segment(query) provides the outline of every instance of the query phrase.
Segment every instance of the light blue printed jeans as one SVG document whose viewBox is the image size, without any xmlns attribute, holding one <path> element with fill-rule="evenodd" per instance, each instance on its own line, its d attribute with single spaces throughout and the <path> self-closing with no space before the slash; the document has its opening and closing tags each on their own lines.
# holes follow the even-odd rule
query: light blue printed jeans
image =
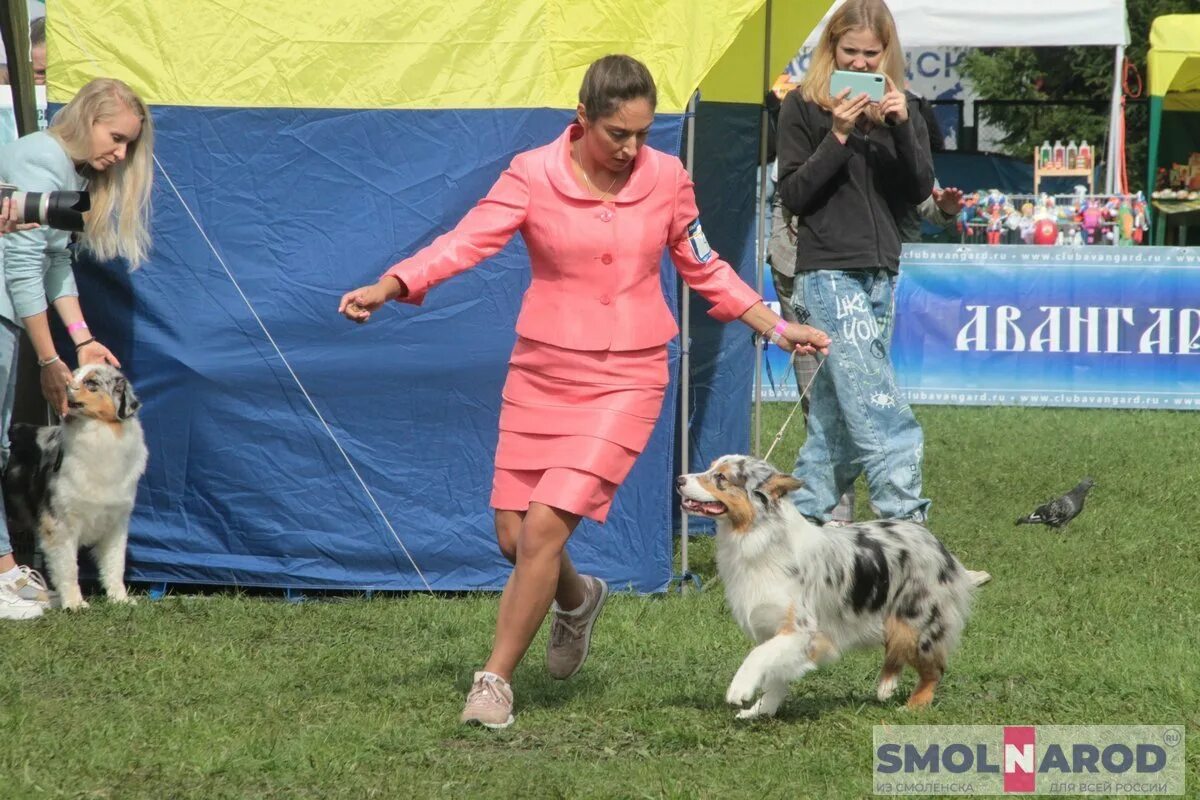
<svg viewBox="0 0 1200 800">
<path fill-rule="evenodd" d="M 830 521 L 834 507 L 861 472 L 865 470 L 872 503 L 882 517 L 924 522 L 931 501 L 922 497 L 923 433 L 909 405 L 900 398 L 889 353 L 892 332 L 894 275 L 883 269 L 819 270 L 798 273 L 792 300 L 798 320 L 828 332 L 832 340 L 828 354 L 812 385 L 806 437 L 793 474 L 805 484 L 791 496 L 800 513 L 820 524 Z"/>
<path fill-rule="evenodd" d="M 7 320 L 0 317 L 0 427 L 0 469 L 6 466 L 9 453 L 9 442 L 8 431 L 10 426 L 15 400 L 17 369 L 17 358 L 19 350 L 20 329 Z M 0 556 L 10 554 L 12 550 L 2 492 L 0 492 Z"/>
</svg>

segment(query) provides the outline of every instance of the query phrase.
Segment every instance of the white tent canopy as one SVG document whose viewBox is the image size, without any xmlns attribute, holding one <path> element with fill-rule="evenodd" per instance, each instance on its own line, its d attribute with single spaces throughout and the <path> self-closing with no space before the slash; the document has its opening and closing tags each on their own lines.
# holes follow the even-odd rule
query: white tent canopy
<svg viewBox="0 0 1200 800">
<path fill-rule="evenodd" d="M 901 43 L 907 48 L 955 46 L 966 47 L 1069 46 L 1124 46 L 1130 42 L 1124 0 L 1020 0 L 975 5 L 970 9 L 936 0 L 889 0 L 888 5 L 896 21 Z M 805 46 L 813 46 L 830 15 L 841 5 L 843 0 L 837 0 L 815 31 L 809 36 Z"/>
</svg>

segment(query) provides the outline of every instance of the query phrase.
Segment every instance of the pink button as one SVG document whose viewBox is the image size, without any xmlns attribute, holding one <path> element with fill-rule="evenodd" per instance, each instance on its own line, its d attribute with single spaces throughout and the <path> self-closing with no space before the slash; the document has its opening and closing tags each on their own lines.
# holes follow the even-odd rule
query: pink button
<svg viewBox="0 0 1200 800">
<path fill-rule="evenodd" d="M 599 302 L 604 305 L 609 305 L 611 302 L 611 298 L 607 294 L 599 296 Z"/>
<path fill-rule="evenodd" d="M 601 256 L 601 262 L 606 265 L 611 264 L 613 259 L 611 254 L 606 253 Z"/>
<path fill-rule="evenodd" d="M 606 222 L 610 222 L 614 216 L 613 212 L 607 209 L 603 209 L 599 214 L 600 221 Z"/>
</svg>

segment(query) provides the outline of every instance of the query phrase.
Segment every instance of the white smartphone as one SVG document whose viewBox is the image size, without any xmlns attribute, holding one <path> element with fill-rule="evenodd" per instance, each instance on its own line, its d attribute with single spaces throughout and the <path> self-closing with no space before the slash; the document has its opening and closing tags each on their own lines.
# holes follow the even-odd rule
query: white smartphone
<svg viewBox="0 0 1200 800">
<path fill-rule="evenodd" d="M 854 99 L 864 92 L 872 102 L 880 102 L 886 92 L 886 81 L 885 76 L 879 73 L 846 71 L 838 70 L 833 72 L 830 81 L 830 95 L 835 98 L 846 88 L 850 89 L 849 99 Z"/>
</svg>

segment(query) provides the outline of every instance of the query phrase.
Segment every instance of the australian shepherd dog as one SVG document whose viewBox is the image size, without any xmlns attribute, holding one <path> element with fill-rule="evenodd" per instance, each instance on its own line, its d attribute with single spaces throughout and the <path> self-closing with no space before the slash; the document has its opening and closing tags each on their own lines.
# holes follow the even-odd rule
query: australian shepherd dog
<svg viewBox="0 0 1200 800">
<path fill-rule="evenodd" d="M 882 645 L 885 655 L 876 693 L 881 701 L 891 698 L 905 664 L 913 666 L 920 679 L 907 701 L 910 708 L 928 706 L 967 619 L 973 585 L 961 564 L 926 527 L 908 521 L 882 520 L 835 528 L 817 527 L 798 512 L 787 496 L 802 484 L 763 461 L 732 454 L 716 460 L 707 472 L 679 476 L 676 486 L 686 512 L 716 519 L 716 560 L 730 608 L 739 626 L 756 644 L 737 671 L 725 695 L 728 704 L 745 707 L 737 716 L 743 719 L 774 715 L 787 695 L 789 684 L 849 649 Z"/>
<path fill-rule="evenodd" d="M 59 426 L 13 425 L 10 431 L 11 453 L 3 477 L 3 491 L 11 527 L 34 532 L 44 553 L 51 581 L 56 585 L 62 607 L 72 611 L 87 607 L 78 584 L 78 553 L 81 547 L 91 547 L 105 592 L 111 602 L 134 602 L 127 595 L 124 577 L 128 525 L 139 480 L 148 459 L 142 428 L 136 414 L 140 404 L 124 374 L 107 365 L 87 365 L 76 370 L 68 387 L 68 413 Z"/>
</svg>

